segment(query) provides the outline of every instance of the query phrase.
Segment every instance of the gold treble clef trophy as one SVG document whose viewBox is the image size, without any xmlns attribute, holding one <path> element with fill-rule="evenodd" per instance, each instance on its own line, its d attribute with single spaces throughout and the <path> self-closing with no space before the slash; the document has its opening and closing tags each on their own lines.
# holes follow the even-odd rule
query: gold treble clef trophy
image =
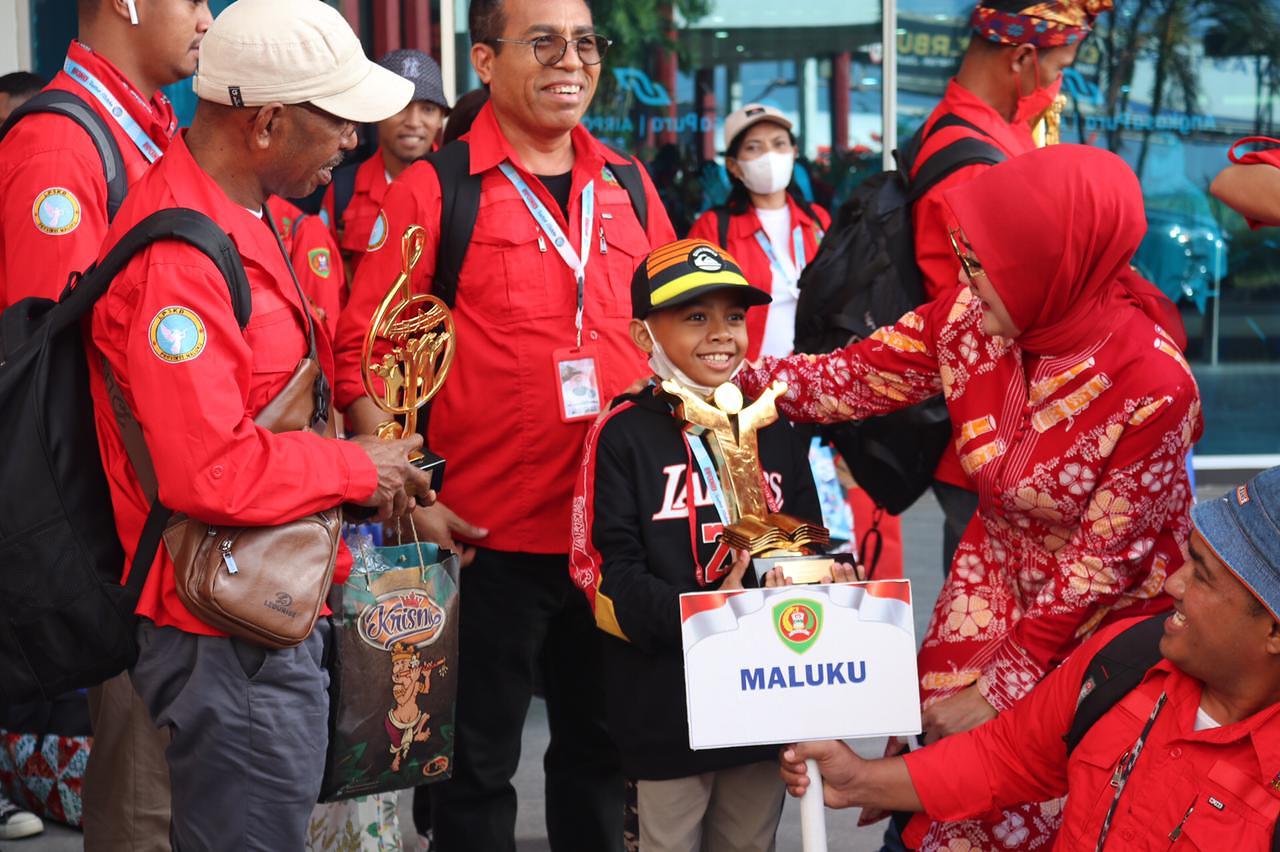
<svg viewBox="0 0 1280 852">
<path fill-rule="evenodd" d="M 422 227 L 413 224 L 404 233 L 402 239 L 402 271 L 381 301 L 368 328 L 362 352 L 362 378 L 367 395 L 385 412 L 404 419 L 403 423 L 394 419 L 379 426 L 377 436 L 385 440 L 394 440 L 417 432 L 419 410 L 441 389 L 453 361 L 456 349 L 454 320 L 448 307 L 437 297 L 425 294 L 413 294 L 410 281 L 412 271 L 421 257 L 427 234 Z M 410 455 L 410 462 L 431 475 L 433 489 L 439 490 L 443 480 L 445 459 L 425 448 Z M 378 341 L 389 343 L 390 349 L 378 356 Z M 374 377 L 381 379 L 381 391 L 375 386 Z"/>
<path fill-rule="evenodd" d="M 829 532 L 825 527 L 771 510 L 764 491 L 765 481 L 759 458 L 758 432 L 777 420 L 776 399 L 787 391 L 786 383 L 774 382 L 758 399 L 745 407 L 741 391 L 730 382 L 717 387 L 710 402 L 674 379 L 664 381 L 661 388 L 679 400 L 677 415 L 695 427 L 694 433 L 707 440 L 722 485 L 730 519 L 719 540 L 733 548 L 750 552 L 759 579 L 773 567 L 782 567 L 784 575 L 795 583 L 813 583 L 830 574 L 835 558 L 817 552 L 829 545 Z"/>
</svg>

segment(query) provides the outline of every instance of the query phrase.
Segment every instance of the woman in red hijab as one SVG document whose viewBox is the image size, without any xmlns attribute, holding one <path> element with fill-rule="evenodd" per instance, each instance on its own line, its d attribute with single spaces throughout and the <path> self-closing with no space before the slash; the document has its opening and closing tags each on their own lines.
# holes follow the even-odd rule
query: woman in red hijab
<svg viewBox="0 0 1280 852">
<path fill-rule="evenodd" d="M 951 415 L 955 446 L 980 495 L 979 510 L 962 538 L 918 657 L 926 741 L 970 729 L 1015 703 L 1093 631 L 1112 620 L 1168 609 L 1163 582 L 1183 562 L 1192 500 L 1183 460 L 1202 430 L 1198 390 L 1176 338 L 1160 324 L 1177 315 L 1154 287 L 1129 271 L 1129 263 L 1146 229 L 1140 186 L 1129 166 L 1108 151 L 1060 144 L 1012 159 L 944 195 L 959 226 L 951 233 L 962 262 L 962 291 L 906 314 L 896 324 L 830 355 L 767 359 L 738 378 L 751 397 L 777 379 L 789 385 L 779 408 L 794 420 L 829 422 L 882 414 L 943 392 Z M 1058 823 L 1058 802 L 993 813 L 989 822 L 933 823 L 917 817 L 903 839 L 921 849 L 1047 848 Z"/>
</svg>

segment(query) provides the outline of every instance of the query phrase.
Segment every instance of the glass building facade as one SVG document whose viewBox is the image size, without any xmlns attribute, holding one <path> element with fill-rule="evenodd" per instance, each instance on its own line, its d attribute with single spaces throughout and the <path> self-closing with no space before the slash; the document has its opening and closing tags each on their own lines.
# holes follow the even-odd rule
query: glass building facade
<svg viewBox="0 0 1280 852">
<path fill-rule="evenodd" d="M 1249 230 L 1241 217 L 1212 199 L 1207 190 L 1233 141 L 1246 135 L 1280 135 L 1280 0 L 1115 0 L 1065 76 L 1061 141 L 1103 146 L 1122 156 L 1141 177 L 1150 228 L 1134 261 L 1139 270 L 1179 304 L 1190 340 L 1189 356 L 1202 391 L 1207 431 L 1196 452 L 1199 467 L 1271 465 L 1280 461 L 1280 229 Z M 670 0 L 593 0 L 597 29 L 614 40 L 587 123 L 598 137 L 639 155 L 649 167 L 679 232 L 729 192 L 723 166 L 723 123 L 728 112 L 757 100 L 777 106 L 794 121 L 802 152 L 801 187 L 817 202 L 834 209 L 864 177 L 884 167 L 886 149 L 913 133 L 940 98 L 966 47 L 970 0 Z M 447 86 L 459 94 L 479 84 L 470 66 L 465 0 L 332 0 L 360 30 L 371 53 L 402 46 L 424 46 L 443 61 Z M 32 62 L 45 75 L 55 71 L 74 26 L 63 0 L 26 0 L 30 9 Z M 172 92 L 182 114 L 192 109 L 189 84 L 178 84 Z"/>
</svg>

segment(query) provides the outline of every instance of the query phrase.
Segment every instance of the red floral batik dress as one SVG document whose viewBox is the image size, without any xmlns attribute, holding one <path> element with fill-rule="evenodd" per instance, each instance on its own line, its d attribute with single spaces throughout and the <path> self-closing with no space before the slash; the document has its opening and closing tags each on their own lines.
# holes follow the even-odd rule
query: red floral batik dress
<svg viewBox="0 0 1280 852">
<path fill-rule="evenodd" d="M 774 379 L 788 383 L 779 408 L 794 420 L 832 422 L 883 414 L 943 392 L 951 415 L 955 446 L 980 495 L 980 510 L 967 528 L 936 606 L 919 657 L 921 695 L 925 707 L 975 683 L 997 711 L 1011 706 L 1102 623 L 1169 607 L 1161 592 L 1166 577 L 1181 565 L 1189 532 L 1190 493 L 1184 459 L 1201 429 L 1198 391 L 1188 366 L 1169 336 L 1138 308 L 1122 305 L 1102 336 L 1064 355 L 1033 355 L 1009 340 L 982 332 L 980 303 L 965 288 L 954 298 L 931 302 L 869 338 L 827 355 L 766 359 L 761 367 L 744 371 L 738 382 L 753 397 Z M 1010 808 L 988 822 L 932 823 L 921 849 L 1049 848 L 1059 820 L 1059 802 Z"/>
</svg>

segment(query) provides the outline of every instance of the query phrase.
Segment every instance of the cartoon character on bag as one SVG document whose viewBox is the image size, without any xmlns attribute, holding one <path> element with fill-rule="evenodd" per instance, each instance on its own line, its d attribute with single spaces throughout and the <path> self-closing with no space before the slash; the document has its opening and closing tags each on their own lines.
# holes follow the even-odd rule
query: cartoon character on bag
<svg viewBox="0 0 1280 852">
<path fill-rule="evenodd" d="M 414 742 L 426 742 L 430 737 L 431 731 L 427 724 L 431 715 L 423 711 L 418 702 L 418 696 L 430 693 L 431 673 L 438 667 L 442 676 L 447 674 L 448 670 L 444 657 L 429 664 L 424 664 L 417 650 L 411 646 L 396 642 L 391 649 L 392 667 L 392 694 L 396 704 L 388 711 L 384 724 L 391 742 L 389 753 L 394 755 L 390 771 L 398 773 L 402 761 L 407 757 Z"/>
</svg>

